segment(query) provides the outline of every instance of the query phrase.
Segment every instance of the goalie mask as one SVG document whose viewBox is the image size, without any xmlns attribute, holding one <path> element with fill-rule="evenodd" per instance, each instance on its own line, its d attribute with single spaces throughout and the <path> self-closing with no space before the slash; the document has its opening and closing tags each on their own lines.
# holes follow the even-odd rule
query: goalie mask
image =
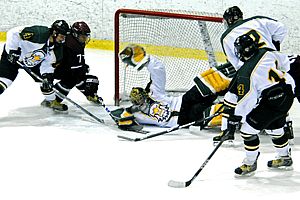
<svg viewBox="0 0 300 200">
<path fill-rule="evenodd" d="M 148 97 L 148 94 L 147 93 L 143 88 L 139 87 L 133 87 L 130 93 L 130 100 L 133 105 L 141 105 L 145 103 Z"/>
<path fill-rule="evenodd" d="M 257 52 L 258 48 L 258 43 L 253 40 L 249 35 L 245 34 L 240 36 L 235 40 L 234 44 L 235 48 L 235 53 L 238 58 L 242 61 L 244 62 L 249 59 Z"/>
<path fill-rule="evenodd" d="M 229 8 L 224 12 L 223 17 L 223 22 L 226 28 L 230 27 L 232 25 L 237 21 L 240 19 L 243 19 L 243 14 L 239 7 L 235 6 Z"/>
<path fill-rule="evenodd" d="M 119 56 L 123 63 L 127 64 L 134 67 L 139 71 L 148 63 L 149 59 L 149 57 L 143 47 L 136 45 L 131 44 L 124 48 L 119 54 Z"/>
</svg>

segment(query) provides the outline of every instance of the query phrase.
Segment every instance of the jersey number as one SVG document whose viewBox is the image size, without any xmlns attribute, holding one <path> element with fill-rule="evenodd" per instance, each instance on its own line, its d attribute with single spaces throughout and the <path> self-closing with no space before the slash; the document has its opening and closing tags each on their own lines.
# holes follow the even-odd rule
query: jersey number
<svg viewBox="0 0 300 200">
<path fill-rule="evenodd" d="M 83 60 L 85 55 L 79 54 L 76 56 L 79 58 L 79 62 L 80 64 L 82 62 L 82 58 Z"/>
<path fill-rule="evenodd" d="M 273 69 L 270 69 L 268 79 L 273 82 L 278 82 L 286 79 L 280 77 Z"/>
<path fill-rule="evenodd" d="M 254 39 L 255 42 L 257 42 L 259 48 L 267 44 L 264 42 L 260 42 L 261 36 L 256 32 L 257 31 L 253 29 L 246 33 L 248 35 L 253 39 Z"/>
</svg>

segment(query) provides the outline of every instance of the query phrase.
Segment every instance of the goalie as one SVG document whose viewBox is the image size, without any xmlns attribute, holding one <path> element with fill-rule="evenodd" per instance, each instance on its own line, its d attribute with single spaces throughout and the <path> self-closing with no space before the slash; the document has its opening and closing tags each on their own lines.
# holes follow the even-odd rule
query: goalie
<svg viewBox="0 0 300 200">
<path fill-rule="evenodd" d="M 143 124 L 151 124 L 166 127 L 171 127 L 175 125 L 183 125 L 203 118 L 203 111 L 212 106 L 217 97 L 217 96 L 225 94 L 231 78 L 235 73 L 233 66 L 228 63 L 219 66 L 215 68 L 212 68 L 200 74 L 194 79 L 195 85 L 181 97 L 168 97 L 165 92 L 166 77 L 165 66 L 156 58 L 147 54 L 144 48 L 138 45 L 131 44 L 124 48 L 119 54 L 121 61 L 126 64 L 135 67 L 138 71 L 146 66 L 150 74 L 150 81 L 145 89 L 139 88 L 134 88 L 130 95 L 131 100 L 133 104 L 133 107 L 125 109 L 120 109 L 124 112 L 121 112 L 119 108 L 116 113 L 118 118 L 121 118 L 122 113 L 135 113 L 134 116 L 137 116 L 136 121 Z M 156 110 L 151 114 L 142 109 L 143 111 L 136 114 L 134 108 L 138 107 L 143 108 L 145 102 L 149 104 L 156 102 L 161 102 L 161 105 L 156 104 Z M 178 108 L 172 107 L 173 111 L 169 111 L 163 114 L 163 110 L 167 110 L 175 104 Z M 136 98 L 140 97 L 142 103 L 137 103 Z M 172 115 L 172 120 L 165 120 L 167 119 L 171 119 L 169 115 Z M 157 113 L 162 113 L 160 118 Z"/>
<path fill-rule="evenodd" d="M 142 69 L 146 68 L 150 75 L 150 79 L 145 89 L 148 92 L 146 93 L 150 93 L 154 96 L 159 95 L 165 95 L 166 77 L 166 70 L 164 64 L 158 59 L 151 55 L 148 55 L 143 47 L 135 44 L 131 44 L 127 46 L 119 53 L 120 60 L 125 64 L 134 67 L 137 71 L 141 71 Z"/>
<path fill-rule="evenodd" d="M 204 97 L 202 102 L 190 106 L 190 110 L 181 113 L 181 108 L 184 107 L 184 103 L 182 100 L 185 95 L 176 97 L 168 96 L 161 96 L 160 99 L 156 99 L 149 95 L 143 88 L 139 87 L 133 87 L 130 93 L 130 99 L 133 106 L 126 108 L 121 108 L 113 111 L 110 113 L 114 116 L 119 127 L 124 130 L 131 130 L 131 126 L 136 126 L 140 124 L 148 125 L 152 125 L 162 127 L 172 127 L 200 120 L 215 112 L 216 110 L 220 111 L 221 104 L 213 105 L 212 97 Z M 209 125 L 214 126 L 221 124 L 221 116 L 217 116 L 211 120 Z M 202 123 L 197 125 L 206 125 L 206 122 L 202 122 Z"/>
</svg>

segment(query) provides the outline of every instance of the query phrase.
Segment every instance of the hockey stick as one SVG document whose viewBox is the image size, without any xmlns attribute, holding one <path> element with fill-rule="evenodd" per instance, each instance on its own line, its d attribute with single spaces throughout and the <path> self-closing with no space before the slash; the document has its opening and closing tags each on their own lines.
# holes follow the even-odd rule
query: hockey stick
<svg viewBox="0 0 300 200">
<path fill-rule="evenodd" d="M 53 86 L 53 91 L 59 96 L 64 99 L 65 99 L 71 103 L 82 111 L 87 114 L 91 117 L 97 121 L 101 123 L 105 123 L 104 120 L 97 117 L 81 106 L 79 105 L 75 102 L 60 92 L 55 88 Z M 32 77 L 35 78 L 40 81 L 43 82 L 43 79 L 38 75 L 31 71 L 31 69 L 26 66 L 26 65 L 19 61 L 16 62 Z"/>
<path fill-rule="evenodd" d="M 203 123 L 204 124 L 200 126 L 200 130 L 204 129 L 211 121 L 213 118 L 214 117 L 210 118 Z M 217 111 L 214 112 L 216 113 L 221 113 L 223 108 L 224 108 L 224 103 L 222 103 L 222 104 L 217 110 Z"/>
<path fill-rule="evenodd" d="M 185 182 L 171 180 L 168 182 L 168 186 L 176 188 L 184 188 L 189 186 L 199 174 L 210 160 L 215 153 L 226 139 L 226 135 L 227 136 L 229 132 L 227 132 L 214 149 L 208 157 L 197 171 L 191 179 Z"/>
<path fill-rule="evenodd" d="M 172 128 L 154 134 L 148 135 L 144 137 L 136 138 L 131 138 L 124 136 L 118 135 L 119 138 L 124 139 L 130 141 L 135 141 L 133 142 L 140 141 L 148 139 L 162 135 L 178 130 L 183 128 L 191 126 L 195 124 L 203 122 L 207 120 L 209 120 L 221 114 L 221 112 L 217 112 L 212 115 L 203 119 L 188 123 L 180 126 L 176 126 Z"/>
<path fill-rule="evenodd" d="M 118 119 L 119 120 L 123 118 L 119 118 L 111 114 L 111 112 L 109 108 L 105 106 L 107 105 L 104 104 L 104 102 L 103 98 L 98 96 L 98 100 L 96 105 L 103 107 L 104 109 L 109 115 L 112 119 L 113 121 L 117 123 Z M 146 134 L 150 132 L 148 131 L 142 130 L 143 127 L 142 126 L 137 129 L 131 129 L 126 131 L 131 131 L 143 134 Z M 123 130 L 122 128 L 121 130 Z"/>
</svg>

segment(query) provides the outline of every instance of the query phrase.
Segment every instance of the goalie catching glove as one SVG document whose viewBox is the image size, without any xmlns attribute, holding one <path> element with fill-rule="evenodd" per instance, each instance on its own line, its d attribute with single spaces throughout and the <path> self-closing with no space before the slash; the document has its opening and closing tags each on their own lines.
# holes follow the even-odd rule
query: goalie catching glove
<svg viewBox="0 0 300 200">
<path fill-rule="evenodd" d="M 124 63 L 134 67 L 135 68 L 139 71 L 148 63 L 149 59 L 149 57 L 143 47 L 134 44 L 130 44 L 122 50 L 119 54 L 120 60 Z"/>
<path fill-rule="evenodd" d="M 138 131 L 142 129 L 144 127 L 140 125 L 135 121 L 135 119 L 134 115 L 131 114 L 128 110 L 124 108 L 121 108 L 111 111 L 111 116 L 121 130 L 130 131 Z"/>
</svg>

